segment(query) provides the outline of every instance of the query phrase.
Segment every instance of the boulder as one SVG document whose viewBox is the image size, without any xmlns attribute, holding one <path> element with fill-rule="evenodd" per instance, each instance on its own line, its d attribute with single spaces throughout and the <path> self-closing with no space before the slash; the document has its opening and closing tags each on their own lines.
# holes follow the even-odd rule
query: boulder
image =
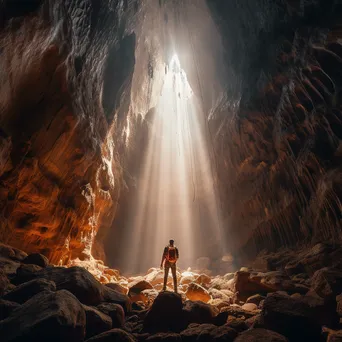
<svg viewBox="0 0 342 342">
<path fill-rule="evenodd" d="M 245 304 L 241 306 L 243 307 L 240 307 L 244 310 L 249 311 L 254 311 L 258 310 L 258 308 L 256 304 L 252 303 L 247 303 Z"/>
<path fill-rule="evenodd" d="M 19 261 L 22 261 L 27 255 L 28 254 L 18 249 L 8 245 L 1 243 L 0 244 L 0 257 L 8 258 L 11 259 Z"/>
<path fill-rule="evenodd" d="M 225 341 L 229 342 L 234 340 L 238 334 L 235 330 L 227 326 L 222 326 L 218 327 L 212 324 L 192 324 L 185 330 L 181 332 L 182 341 L 186 342 L 201 341 Z"/>
<path fill-rule="evenodd" d="M 45 291 L 38 294 L 13 311 L 11 315 L 6 319 L 0 322 L 0 334 L 2 342 L 12 341 L 21 342 L 33 341 L 38 342 L 50 341 L 51 342 L 68 341 L 72 342 L 83 341 L 85 334 L 86 318 L 84 310 L 82 306 L 74 295 L 67 291 L 61 290 L 62 291 L 52 292 Z"/>
<path fill-rule="evenodd" d="M 311 286 L 314 291 L 321 297 L 327 299 L 333 299 L 342 292 L 342 271 L 334 269 L 327 268 L 323 268 L 315 272 L 311 280 Z"/>
<path fill-rule="evenodd" d="M 3 299 L 21 304 L 25 302 L 37 294 L 43 291 L 56 291 L 56 285 L 53 281 L 42 278 L 40 279 L 35 279 L 20 285 L 13 290 L 4 295 Z"/>
<path fill-rule="evenodd" d="M 146 331 L 155 332 L 165 332 L 169 331 L 178 332 L 185 328 L 185 322 L 182 308 L 183 306 L 182 301 L 182 297 L 178 294 L 171 292 L 166 291 L 159 294 L 153 303 L 146 316 L 144 320 L 144 327 Z"/>
<path fill-rule="evenodd" d="M 259 305 L 261 301 L 265 299 L 265 297 L 259 294 L 255 294 L 257 295 L 254 295 L 250 297 L 248 297 L 246 303 L 252 303 L 257 305 L 257 306 Z"/>
<path fill-rule="evenodd" d="M 125 320 L 125 314 L 123 309 L 121 305 L 113 303 L 101 303 L 101 304 L 97 306 L 97 309 L 103 313 L 109 316 L 112 320 L 112 327 L 115 328 L 119 328 L 123 327 Z"/>
<path fill-rule="evenodd" d="M 19 262 L 8 258 L 0 257 L 0 270 L 2 270 L 5 274 L 6 276 L 10 277 L 14 277 L 18 268 L 20 267 L 20 263 Z"/>
<path fill-rule="evenodd" d="M 152 342 L 181 342 L 182 340 L 182 338 L 180 334 L 172 333 L 159 333 L 148 337 L 146 340 L 147 341 Z"/>
<path fill-rule="evenodd" d="M 102 301 L 121 305 L 126 313 L 130 311 L 131 309 L 131 301 L 128 296 L 116 291 L 111 288 L 106 286 L 102 286 Z"/>
<path fill-rule="evenodd" d="M 277 332 L 287 337 L 292 341 L 315 341 L 319 340 L 320 336 L 322 322 L 319 322 L 319 318 L 317 311 L 321 307 L 317 306 L 315 307 L 313 301 L 311 306 L 303 301 L 275 293 L 270 295 L 265 299 L 261 315 L 262 322 L 266 329 L 269 329 Z"/>
<path fill-rule="evenodd" d="M 30 254 L 22 260 L 22 263 L 27 264 L 33 264 L 39 266 L 43 268 L 47 267 L 49 265 L 49 261 L 48 258 L 41 254 L 37 253 L 32 253 L 34 254 Z"/>
<path fill-rule="evenodd" d="M 12 302 L 6 300 L 0 299 L 0 321 L 5 319 L 16 309 L 20 306 L 18 303 Z"/>
<path fill-rule="evenodd" d="M 234 341 L 235 342 L 288 342 L 287 338 L 284 336 L 276 332 L 264 329 L 254 329 L 248 330 L 239 335 Z"/>
<path fill-rule="evenodd" d="M 211 323 L 213 322 L 214 314 L 212 307 L 208 304 L 204 303 L 200 301 L 189 301 L 189 300 L 184 303 L 183 312 L 184 310 L 184 316 L 188 324 L 189 323 L 200 323 L 198 324 L 207 323 Z"/>
<path fill-rule="evenodd" d="M 0 297 L 4 294 L 6 290 L 9 285 L 9 281 L 5 273 L 0 269 Z"/>
<path fill-rule="evenodd" d="M 144 280 L 140 280 L 129 285 L 129 290 L 128 295 L 129 297 L 132 302 L 142 301 L 146 301 L 146 296 L 142 293 L 144 290 L 148 290 L 153 289 L 153 286 L 148 282 Z"/>
<path fill-rule="evenodd" d="M 248 327 L 244 318 L 239 318 L 232 316 L 228 316 L 227 320 L 226 321 L 226 325 L 240 333 L 240 332 L 244 331 L 248 329 Z M 253 317 L 255 317 L 254 315 Z"/>
<path fill-rule="evenodd" d="M 125 342 L 134 342 L 136 341 L 134 337 L 130 334 L 123 330 L 119 329 L 113 329 L 95 336 L 91 338 L 86 340 L 86 342 L 112 342 L 116 341 Z"/>
<path fill-rule="evenodd" d="M 126 295 L 128 291 L 128 288 L 125 287 L 117 283 L 108 283 L 104 286 L 106 286 L 110 288 L 115 291 L 120 293 Z"/>
<path fill-rule="evenodd" d="M 34 279 L 34 274 L 42 269 L 40 266 L 31 264 L 22 264 L 17 268 L 16 273 L 16 277 L 11 281 L 15 284 L 20 284 L 31 280 Z"/>
<path fill-rule="evenodd" d="M 209 293 L 206 289 L 199 285 L 195 283 L 191 283 L 188 287 L 187 291 L 186 292 L 186 296 L 189 300 L 196 301 L 201 301 L 207 303 L 211 298 L 210 294 Z"/>
<path fill-rule="evenodd" d="M 89 338 L 96 335 L 109 330 L 112 329 L 112 321 L 111 317 L 107 315 L 93 307 L 82 305 L 85 311 L 86 317 L 86 338 Z"/>
<path fill-rule="evenodd" d="M 200 285 L 205 287 L 209 285 L 211 282 L 211 277 L 205 274 L 201 274 L 196 278 L 195 282 Z"/>
</svg>

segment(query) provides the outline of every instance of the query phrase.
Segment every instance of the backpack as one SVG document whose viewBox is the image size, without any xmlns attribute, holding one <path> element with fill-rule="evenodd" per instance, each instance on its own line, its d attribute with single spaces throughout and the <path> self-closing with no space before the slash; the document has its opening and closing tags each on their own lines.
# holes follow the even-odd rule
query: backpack
<svg viewBox="0 0 342 342">
<path fill-rule="evenodd" d="M 171 246 L 173 247 L 169 246 L 168 245 L 168 249 L 167 260 L 171 263 L 175 263 L 177 261 L 176 248 L 177 247 Z"/>
</svg>

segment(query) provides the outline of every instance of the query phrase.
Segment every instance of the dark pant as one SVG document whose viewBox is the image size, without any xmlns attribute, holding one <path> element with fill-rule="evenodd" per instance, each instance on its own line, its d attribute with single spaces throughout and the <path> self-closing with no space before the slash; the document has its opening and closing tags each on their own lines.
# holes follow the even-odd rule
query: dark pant
<svg viewBox="0 0 342 342">
<path fill-rule="evenodd" d="M 164 270 L 164 291 L 166 288 L 169 271 L 170 267 L 171 269 L 173 279 L 174 287 L 174 291 L 177 292 L 177 282 L 176 267 L 176 263 L 171 263 L 167 261 L 165 261 Z"/>
</svg>

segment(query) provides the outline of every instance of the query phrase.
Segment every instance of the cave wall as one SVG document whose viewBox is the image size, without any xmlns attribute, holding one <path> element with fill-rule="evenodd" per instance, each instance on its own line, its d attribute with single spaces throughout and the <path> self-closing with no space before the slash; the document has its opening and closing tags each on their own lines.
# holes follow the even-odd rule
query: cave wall
<svg viewBox="0 0 342 342">
<path fill-rule="evenodd" d="M 126 94 L 130 92 L 135 62 L 135 51 L 136 37 L 132 30 L 139 7 L 137 1 L 109 1 L 75 0 L 66 2 L 60 1 L 27 1 L 23 3 L 13 0 L 1 2 L 1 22 L 0 43 L 1 47 L 0 130 L 0 240 L 30 252 L 44 253 L 54 263 L 65 263 L 74 258 L 89 258 L 92 247 L 97 255 L 102 255 L 101 246 L 93 246 L 98 229 L 109 227 L 113 219 L 122 184 L 122 169 L 117 156 L 114 135 L 121 139 L 123 135 L 116 132 L 123 129 L 126 115 L 117 116 L 120 110 L 124 113 L 127 108 Z"/>
<path fill-rule="evenodd" d="M 213 108 L 209 117 L 211 130 L 213 134 L 217 164 L 217 179 L 221 193 L 224 223 L 231 250 L 236 257 L 252 257 L 262 249 L 272 250 L 285 246 L 296 247 L 321 241 L 341 242 L 341 198 L 342 194 L 341 145 L 342 122 L 341 107 L 342 44 L 341 17 L 342 9 L 339 1 L 223 1 L 207 0 L 207 4 L 220 31 L 225 49 L 226 74 L 222 74 L 221 81 L 226 90 L 225 94 Z"/>
</svg>

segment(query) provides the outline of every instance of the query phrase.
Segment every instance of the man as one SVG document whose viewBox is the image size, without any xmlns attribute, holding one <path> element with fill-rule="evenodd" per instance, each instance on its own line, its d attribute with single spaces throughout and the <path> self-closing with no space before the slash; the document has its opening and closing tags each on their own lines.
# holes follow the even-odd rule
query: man
<svg viewBox="0 0 342 342">
<path fill-rule="evenodd" d="M 173 275 L 174 290 L 177 294 L 177 282 L 176 267 L 176 263 L 179 257 L 179 253 L 178 249 L 174 244 L 174 240 L 171 239 L 169 242 L 169 245 L 164 248 L 164 251 L 162 257 L 161 265 L 160 267 L 162 268 L 164 263 L 164 282 L 163 291 L 166 291 L 166 288 L 169 270 L 171 267 L 172 277 Z"/>
</svg>

